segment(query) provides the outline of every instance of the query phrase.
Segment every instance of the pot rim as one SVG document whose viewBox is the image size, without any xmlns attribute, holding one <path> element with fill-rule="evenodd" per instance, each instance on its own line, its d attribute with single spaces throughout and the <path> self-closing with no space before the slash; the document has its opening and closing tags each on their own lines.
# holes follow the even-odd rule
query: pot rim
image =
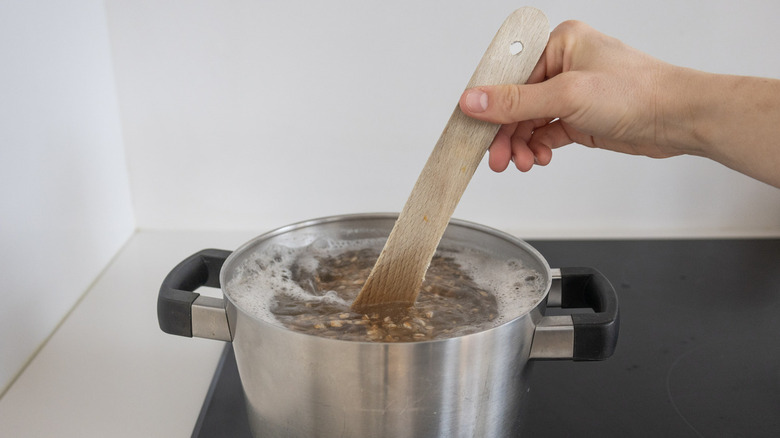
<svg viewBox="0 0 780 438">
<path fill-rule="evenodd" d="M 531 314 L 544 303 L 551 288 L 552 280 L 551 269 L 546 259 L 535 248 L 525 241 L 506 232 L 471 221 L 451 217 L 450 223 L 461 227 L 470 229 L 502 239 L 520 247 L 540 263 L 546 277 L 544 292 L 540 294 L 536 302 L 525 312 L 496 326 L 464 335 L 447 338 L 408 342 L 361 341 L 330 338 L 291 330 L 250 314 L 234 303 L 232 298 L 223 291 L 227 284 L 225 280 L 229 267 L 250 248 L 265 240 L 293 231 L 313 226 L 337 222 L 372 219 L 395 220 L 400 213 L 384 212 L 376 213 L 356 213 L 327 216 L 301 221 L 276 228 L 253 238 L 241 245 L 227 257 L 220 272 L 220 281 L 223 296 L 226 302 L 237 311 L 269 328 L 283 332 L 290 335 L 297 335 L 324 341 L 329 341 L 353 344 L 364 344 L 409 346 L 456 341 L 479 336 L 504 328 L 515 323 Z"/>
</svg>

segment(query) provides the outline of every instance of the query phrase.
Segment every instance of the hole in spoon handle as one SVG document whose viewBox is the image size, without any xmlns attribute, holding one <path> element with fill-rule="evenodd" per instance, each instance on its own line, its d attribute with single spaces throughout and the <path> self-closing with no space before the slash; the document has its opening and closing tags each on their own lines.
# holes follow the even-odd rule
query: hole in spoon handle
<svg viewBox="0 0 780 438">
<path fill-rule="evenodd" d="M 549 22 L 546 16 L 539 10 L 531 7 L 525 7 L 517 10 L 508 16 L 497 32 L 476 69 L 467 88 L 483 85 L 514 84 L 522 84 L 526 83 L 546 46 L 549 36 Z"/>
</svg>

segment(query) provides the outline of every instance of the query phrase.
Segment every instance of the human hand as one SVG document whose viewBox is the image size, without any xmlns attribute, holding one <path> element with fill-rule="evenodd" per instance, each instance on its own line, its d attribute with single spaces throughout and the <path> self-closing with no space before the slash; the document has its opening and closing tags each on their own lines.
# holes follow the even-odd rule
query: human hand
<svg viewBox="0 0 780 438">
<path fill-rule="evenodd" d="M 551 33 L 549 42 L 527 85 L 482 86 L 466 90 L 460 98 L 460 108 L 468 116 L 503 125 L 490 146 L 489 166 L 495 171 L 504 171 L 511 160 L 520 171 L 529 171 L 534 164 L 546 165 L 551 161 L 553 149 L 575 142 L 587 146 L 658 158 L 680 155 L 684 144 L 669 139 L 685 137 L 671 131 L 685 129 L 686 121 L 679 118 L 682 111 L 664 112 L 676 105 L 670 95 L 674 90 L 659 88 L 669 82 L 683 87 L 689 71 L 664 63 L 599 32 L 581 22 L 569 21 L 561 24 Z"/>
</svg>

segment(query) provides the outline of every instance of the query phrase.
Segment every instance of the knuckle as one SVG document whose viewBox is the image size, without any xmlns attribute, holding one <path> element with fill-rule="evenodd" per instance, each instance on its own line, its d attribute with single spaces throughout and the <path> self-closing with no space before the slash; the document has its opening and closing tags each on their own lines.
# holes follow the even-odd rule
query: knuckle
<svg viewBox="0 0 780 438">
<path fill-rule="evenodd" d="M 589 32 L 591 28 L 585 22 L 576 20 L 567 20 L 558 25 L 556 30 L 564 34 L 569 35 L 581 35 Z"/>
<path fill-rule="evenodd" d="M 518 120 L 516 118 L 522 106 L 522 94 L 520 87 L 514 86 L 501 87 L 503 88 L 498 96 L 496 108 L 499 113 L 509 116 L 511 118 L 501 122 L 507 123 Z"/>
<path fill-rule="evenodd" d="M 554 30 L 565 37 L 575 38 L 588 32 L 591 27 L 581 21 L 575 20 L 568 20 L 558 25 L 558 27 Z"/>
<path fill-rule="evenodd" d="M 604 43 L 604 36 L 583 21 L 570 20 L 562 23 L 552 32 L 556 35 L 551 35 L 551 39 L 557 41 L 557 45 L 563 50 L 571 51 L 575 48 L 580 47 L 579 51 L 583 50 L 590 51 L 594 50 L 594 44 L 597 46 Z"/>
</svg>

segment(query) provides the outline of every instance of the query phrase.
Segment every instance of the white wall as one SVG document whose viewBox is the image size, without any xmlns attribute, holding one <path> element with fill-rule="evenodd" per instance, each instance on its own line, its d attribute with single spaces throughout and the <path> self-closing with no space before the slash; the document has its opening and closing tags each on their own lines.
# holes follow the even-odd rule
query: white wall
<svg viewBox="0 0 780 438">
<path fill-rule="evenodd" d="M 122 246 L 134 229 L 134 223 L 110 56 L 104 7 L 101 1 L 18 1 L 0 1 L 0 194 L 0 377 L 0 393 Z"/>
<path fill-rule="evenodd" d="M 265 229 L 304 219 L 338 213 L 399 210 L 488 42 L 506 15 L 523 4 L 515 0 L 449 1 L 278 1 L 107 1 L 111 37 L 137 221 L 140 228 Z M 476 174 L 455 215 L 528 236 L 780 235 L 780 191 L 700 158 L 657 160 L 631 157 L 574 146 L 557 151 L 551 165 L 522 175 L 518 171 L 495 175 L 484 165 Z M 547 12 L 553 26 L 567 19 L 578 18 L 655 56 L 674 63 L 710 71 L 780 77 L 780 57 L 772 55 L 780 34 L 775 18 L 780 14 L 780 3 L 759 0 L 731 1 L 577 1 L 549 0 L 534 4 Z"/>
<path fill-rule="evenodd" d="M 399 210 L 478 60 L 504 16 L 521 4 L 514 1 L 404 1 L 256 2 L 81 0 L 68 2 L 15 0 L 0 2 L 0 271 L 0 392 L 125 242 L 134 227 L 130 188 L 139 226 L 144 228 L 265 229 L 316 216 L 353 212 Z M 780 192 L 702 159 L 684 158 L 657 161 L 571 147 L 557 152 L 552 166 L 522 175 L 513 171 L 495 176 L 483 165 L 455 215 L 528 236 L 780 235 Z M 774 56 L 780 30 L 775 24 L 780 5 L 763 1 L 539 1 L 553 24 L 576 17 L 666 61 L 710 71 L 780 77 L 780 57 Z M 129 160 L 129 185 L 122 140 Z"/>
</svg>

